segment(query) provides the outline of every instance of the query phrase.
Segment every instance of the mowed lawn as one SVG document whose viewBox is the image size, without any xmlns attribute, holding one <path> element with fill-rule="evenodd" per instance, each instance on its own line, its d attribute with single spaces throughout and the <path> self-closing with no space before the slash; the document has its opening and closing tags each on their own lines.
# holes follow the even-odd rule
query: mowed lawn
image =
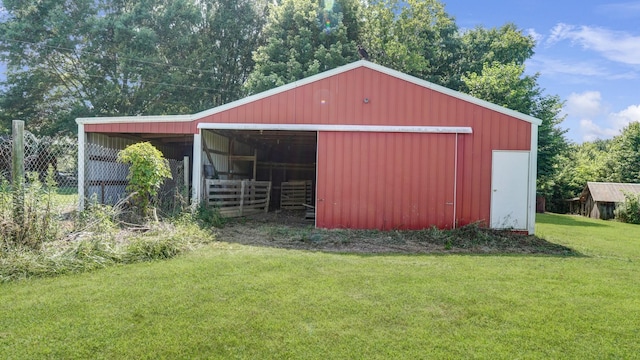
<svg viewBox="0 0 640 360">
<path fill-rule="evenodd" d="M 547 214 L 538 217 L 538 235 L 580 251 L 584 257 L 440 255 L 350 255 L 241 246 L 219 242 L 173 260 L 115 267 L 89 273 L 0 284 L 0 359 L 75 358 L 135 359 L 220 358 L 374 359 L 461 358 L 512 359 L 517 358 L 610 358 L 627 359 L 640 358 L 640 226 L 589 220 L 577 217 Z"/>
</svg>

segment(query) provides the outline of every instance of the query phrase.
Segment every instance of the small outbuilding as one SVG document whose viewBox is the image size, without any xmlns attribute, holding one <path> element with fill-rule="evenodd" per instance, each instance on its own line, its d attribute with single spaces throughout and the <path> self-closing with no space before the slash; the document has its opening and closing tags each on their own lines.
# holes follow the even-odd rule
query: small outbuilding
<svg viewBox="0 0 640 360">
<path fill-rule="evenodd" d="M 116 152 L 132 142 L 151 141 L 174 163 L 178 176 L 191 190 L 191 201 L 223 206 L 225 199 L 241 204 L 240 211 L 286 208 L 300 202 L 315 208 L 315 225 L 321 228 L 398 229 L 451 228 L 480 221 L 493 228 L 508 228 L 533 233 L 535 224 L 537 140 L 540 120 L 367 61 L 362 60 L 212 109 L 191 115 L 149 116 L 77 119 L 79 138 L 79 189 L 81 200 L 94 195 L 103 200 L 116 197 L 124 191 L 126 169 L 113 161 Z"/>
<path fill-rule="evenodd" d="M 594 182 L 588 182 L 579 198 L 580 209 L 579 210 L 580 215 L 596 219 L 601 219 L 606 220 L 614 218 L 614 210 L 618 204 L 625 202 L 625 194 L 640 195 L 640 184 L 626 183 Z"/>
</svg>

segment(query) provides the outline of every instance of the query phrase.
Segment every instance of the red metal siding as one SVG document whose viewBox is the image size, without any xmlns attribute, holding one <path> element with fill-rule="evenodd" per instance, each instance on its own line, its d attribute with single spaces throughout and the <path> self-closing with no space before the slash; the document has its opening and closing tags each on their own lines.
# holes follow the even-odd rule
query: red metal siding
<svg viewBox="0 0 640 360">
<path fill-rule="evenodd" d="M 172 123 L 86 124 L 86 132 L 183 133 L 197 133 L 197 123 L 331 124 L 339 125 L 469 126 L 474 133 L 457 135 L 458 177 L 456 218 L 459 225 L 477 221 L 490 221 L 492 150 L 530 150 L 531 124 L 527 122 L 365 67 L 361 67 L 211 115 L 190 123 Z M 453 222 L 452 208 L 442 205 L 448 202 L 454 175 L 451 158 L 455 155 L 455 134 L 402 134 L 321 132 L 318 144 L 318 225 L 322 227 L 389 228 L 417 228 L 435 225 L 448 228 Z"/>
<path fill-rule="evenodd" d="M 529 132 L 530 123 L 501 114 L 494 111 L 367 68 L 358 68 L 349 71 L 236 107 L 196 120 L 194 126 L 199 122 L 218 123 L 234 122 L 245 123 L 289 124 L 313 124 L 388 125 L 473 126 L 475 131 L 477 126 L 507 133 L 509 138 L 518 133 L 517 140 L 513 140 L 514 147 L 529 147 L 529 142 L 519 144 Z M 504 123 L 508 123 L 508 128 L 498 127 Z M 512 132 L 513 128 L 518 128 L 518 132 Z M 363 102 L 366 97 L 368 103 Z"/>
<path fill-rule="evenodd" d="M 433 226 L 451 228 L 454 222 L 455 134 L 360 133 L 334 132 L 320 132 L 318 138 L 317 226 L 325 228 L 344 228 L 417 229 Z"/>
</svg>

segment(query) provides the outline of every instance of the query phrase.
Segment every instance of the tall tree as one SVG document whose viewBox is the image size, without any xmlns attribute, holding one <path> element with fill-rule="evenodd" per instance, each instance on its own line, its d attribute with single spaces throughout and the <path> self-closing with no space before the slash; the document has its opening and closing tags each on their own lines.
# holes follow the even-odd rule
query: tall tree
<svg viewBox="0 0 640 360">
<path fill-rule="evenodd" d="M 250 93 L 255 93 L 269 89 L 349 63 L 357 59 L 356 40 L 359 24 L 357 15 L 358 5 L 354 0 L 284 0 L 279 4 L 273 4 L 264 33 L 267 42 L 256 50 L 254 57 L 255 67 L 245 86 Z"/>
<path fill-rule="evenodd" d="M 610 150 L 611 162 L 611 171 L 608 180 L 618 182 L 640 183 L 640 122 L 632 122 L 623 129 L 621 134 L 615 137 L 612 141 Z"/>
<path fill-rule="evenodd" d="M 465 31 L 461 34 L 461 40 L 460 55 L 458 59 L 457 67 L 462 74 L 481 74 L 487 65 L 500 64 L 504 65 L 511 64 L 518 66 L 523 66 L 526 60 L 530 58 L 534 53 L 535 42 L 533 38 L 524 35 L 514 24 L 509 23 L 505 25 L 497 28 L 489 28 L 477 27 L 473 29 Z"/>
<path fill-rule="evenodd" d="M 0 26 L 0 56 L 8 65 L 8 75 L 0 102 L 2 122 L 17 118 L 25 119 L 30 129 L 46 133 L 75 131 L 74 118 L 80 116 L 107 116 L 196 112 L 243 96 L 243 85 L 253 65 L 251 54 L 260 43 L 266 0 L 218 0 L 203 2 L 188 0 L 80 0 L 74 1 L 36 0 L 4 0 L 8 16 Z"/>
<path fill-rule="evenodd" d="M 445 12 L 444 5 L 436 0 L 383 0 L 372 2 L 364 7 L 363 14 L 365 19 L 361 36 L 361 40 L 374 62 L 453 89 L 459 89 L 461 72 L 456 67 L 459 62 L 460 49 L 462 45 L 454 19 Z"/>
</svg>

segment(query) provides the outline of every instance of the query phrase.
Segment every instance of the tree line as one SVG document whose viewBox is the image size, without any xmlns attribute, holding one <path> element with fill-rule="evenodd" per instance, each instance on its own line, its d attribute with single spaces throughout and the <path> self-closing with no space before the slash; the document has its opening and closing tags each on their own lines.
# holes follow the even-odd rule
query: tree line
<svg viewBox="0 0 640 360">
<path fill-rule="evenodd" d="M 131 0 L 4 0 L 6 14 L 0 25 L 0 59 L 7 64 L 7 78 L 0 89 L 0 131 L 13 119 L 24 119 L 32 131 L 42 134 L 71 133 L 76 131 L 74 119 L 80 117 L 194 113 L 340 66 L 359 59 L 358 46 L 365 49 L 371 61 L 538 118 L 544 121 L 539 129 L 538 192 L 549 197 L 565 194 L 562 162 L 574 154 L 574 146 L 568 143 L 560 126 L 562 102 L 558 96 L 546 94 L 538 85 L 537 76 L 525 74 L 525 61 L 534 54 L 535 40 L 513 24 L 492 28 L 460 29 L 438 0 Z"/>
</svg>

